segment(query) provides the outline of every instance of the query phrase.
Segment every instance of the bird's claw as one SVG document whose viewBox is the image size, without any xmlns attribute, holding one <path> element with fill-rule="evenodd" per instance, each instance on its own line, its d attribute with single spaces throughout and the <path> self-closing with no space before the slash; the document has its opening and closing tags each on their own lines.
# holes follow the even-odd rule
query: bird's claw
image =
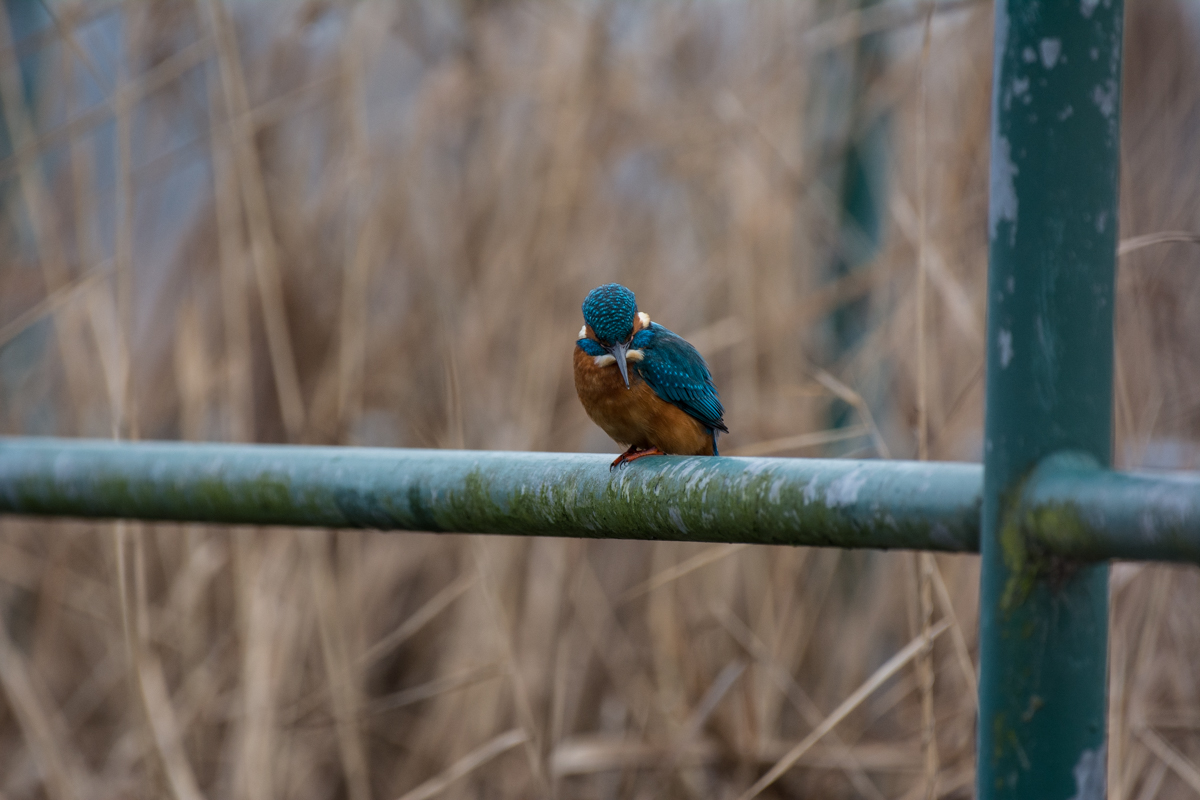
<svg viewBox="0 0 1200 800">
<path fill-rule="evenodd" d="M 610 471 L 615 471 L 618 467 L 644 457 L 658 455 L 666 455 L 666 453 L 657 447 L 643 448 L 639 448 L 632 446 L 614 460 L 610 466 Z"/>
</svg>

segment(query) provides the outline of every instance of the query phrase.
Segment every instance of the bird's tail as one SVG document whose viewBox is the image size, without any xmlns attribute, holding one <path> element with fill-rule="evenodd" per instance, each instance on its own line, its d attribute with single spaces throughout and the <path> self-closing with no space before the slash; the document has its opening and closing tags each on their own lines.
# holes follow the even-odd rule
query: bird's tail
<svg viewBox="0 0 1200 800">
<path fill-rule="evenodd" d="M 712 444 L 713 456 L 718 456 L 719 454 L 717 442 L 718 432 L 715 428 L 710 430 L 712 437 Z"/>
</svg>

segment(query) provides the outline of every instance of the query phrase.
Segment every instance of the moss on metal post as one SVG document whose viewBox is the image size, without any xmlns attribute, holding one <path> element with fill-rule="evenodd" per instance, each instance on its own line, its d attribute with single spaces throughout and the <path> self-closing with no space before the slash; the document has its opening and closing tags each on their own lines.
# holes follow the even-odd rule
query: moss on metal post
<svg viewBox="0 0 1200 800">
<path fill-rule="evenodd" d="M 168 443 L 114 443 L 106 441 L 0 438 L 0 513 L 248 524 L 431 531 L 852 547 L 977 551 L 981 472 L 977 465 L 906 462 L 759 458 L 649 457 L 610 473 L 608 456 L 599 455 Z"/>
<path fill-rule="evenodd" d="M 1157 472 L 1123 473 L 1102 470 L 1095 461 L 1081 454 L 1063 453 L 1042 462 L 1022 487 L 1016 522 L 1028 547 L 1043 554 L 1043 559 L 1067 559 L 1078 562 L 1101 561 L 1114 558 L 1200 563 L 1200 474 L 1183 472 Z"/>
<path fill-rule="evenodd" d="M 1044 3 L 998 0 L 995 6 L 995 57 L 991 144 L 984 504 L 982 521 L 981 664 L 977 786 L 980 800 L 996 798 L 1096 799 L 1104 796 L 1107 615 L 1107 566 L 1067 565 L 1034 543 L 1076 539 L 1084 533 L 1067 508 L 1041 505 L 1032 520 L 1021 502 L 1032 471 L 1046 457 L 1063 450 L 1079 451 L 1105 467 L 1110 463 L 1113 292 L 1115 271 L 1122 0 L 1078 0 Z M 1039 540 L 1030 536 L 1031 527 L 1054 532 Z"/>
</svg>

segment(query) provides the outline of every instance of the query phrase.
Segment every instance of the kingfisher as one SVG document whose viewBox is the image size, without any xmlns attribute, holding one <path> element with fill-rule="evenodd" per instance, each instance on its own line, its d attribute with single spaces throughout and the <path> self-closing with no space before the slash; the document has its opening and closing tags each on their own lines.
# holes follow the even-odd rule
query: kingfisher
<svg viewBox="0 0 1200 800">
<path fill-rule="evenodd" d="M 688 342 L 638 310 L 634 292 L 616 282 L 591 290 L 582 304 L 584 323 L 578 334 L 574 354 L 574 377 L 577 393 L 589 417 L 615 441 L 629 448 L 613 461 L 611 469 L 645 456 L 670 454 L 685 455 L 718 455 L 717 432 L 729 432 L 723 420 L 723 409 L 709 369 L 700 353 Z"/>
</svg>

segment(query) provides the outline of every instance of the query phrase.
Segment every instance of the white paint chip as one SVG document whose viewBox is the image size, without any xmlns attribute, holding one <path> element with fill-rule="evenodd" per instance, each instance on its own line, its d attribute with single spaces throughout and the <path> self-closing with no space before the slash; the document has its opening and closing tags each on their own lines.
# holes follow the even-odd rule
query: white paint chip
<svg viewBox="0 0 1200 800">
<path fill-rule="evenodd" d="M 1093 88 L 1092 99 L 1099 109 L 1102 115 L 1106 118 L 1112 118 L 1116 110 L 1118 98 L 1118 88 L 1115 80 L 1110 79 L 1102 85 L 1098 85 Z"/>
<path fill-rule="evenodd" d="M 1025 63 L 1034 63 L 1037 59 L 1037 55 L 1035 51 L 1032 47 L 1025 47 L 1022 53 L 1022 57 Z"/>
<path fill-rule="evenodd" d="M 1073 769 L 1073 774 L 1076 784 L 1076 792 L 1069 800 L 1104 800 L 1106 793 L 1106 746 L 1102 745 L 1095 749 L 1085 749 Z"/>
<path fill-rule="evenodd" d="M 1086 18 L 1090 18 L 1099 4 L 1099 0 L 1081 0 L 1080 7 L 1082 15 Z"/>
<path fill-rule="evenodd" d="M 1048 70 L 1053 68 L 1058 62 L 1062 47 L 1061 40 L 1056 38 L 1045 38 L 1040 41 L 1039 47 L 1042 64 Z"/>
<path fill-rule="evenodd" d="M 1064 121 L 1073 115 L 1074 111 L 1072 106 L 1068 104 L 1059 113 L 1057 117 L 1060 122 Z"/>
<path fill-rule="evenodd" d="M 836 507 L 853 504 L 857 501 L 859 490 L 865 485 L 867 477 L 861 469 L 856 469 L 831 482 L 825 492 L 825 499 L 827 506 Z"/>
<path fill-rule="evenodd" d="M 1005 136 L 994 136 L 990 159 L 989 237 L 993 241 L 997 235 L 998 225 L 1002 220 L 1012 223 L 1010 242 L 1015 242 L 1016 228 L 1018 216 L 1018 201 L 1015 189 L 1014 177 L 1018 174 L 1018 169 L 1012 160 L 1010 143 Z"/>
<path fill-rule="evenodd" d="M 998 334 L 997 344 L 998 344 L 1001 368 L 1007 368 L 1013 357 L 1013 351 L 1012 332 L 1006 329 L 1001 329 Z"/>
</svg>

